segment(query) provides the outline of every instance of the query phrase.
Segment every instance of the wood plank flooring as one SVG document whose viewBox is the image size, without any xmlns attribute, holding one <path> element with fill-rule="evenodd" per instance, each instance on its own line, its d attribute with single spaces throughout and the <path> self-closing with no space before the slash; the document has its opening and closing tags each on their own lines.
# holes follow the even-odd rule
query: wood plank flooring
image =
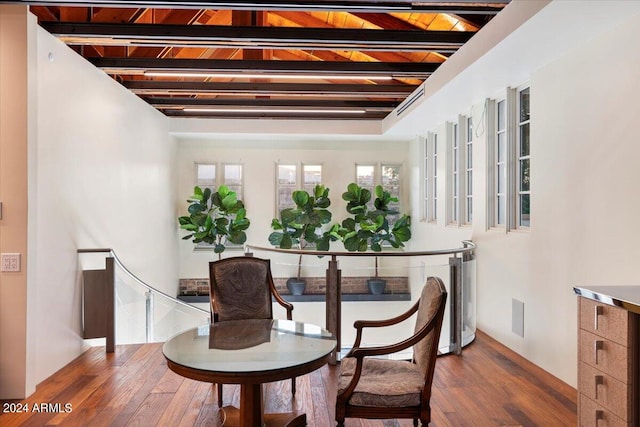
<svg viewBox="0 0 640 427">
<path fill-rule="evenodd" d="M 168 369 L 161 351 L 161 344 L 118 346 L 114 354 L 105 355 L 103 347 L 91 349 L 39 385 L 35 393 L 24 401 L 3 401 L 0 426 L 144 426 L 220 426 L 223 415 L 218 409 L 215 386 L 182 378 Z M 431 427 L 549 426 L 576 426 L 576 390 L 515 354 L 478 330 L 476 341 L 464 349 L 462 356 L 449 355 L 438 357 L 433 387 Z M 289 380 L 265 385 L 265 412 L 288 412 L 293 408 L 307 413 L 309 426 L 326 427 L 335 425 L 334 413 L 337 367 L 326 366 L 310 374 L 298 378 L 296 398 L 291 398 Z M 371 427 L 412 426 L 412 420 L 369 420 L 347 419 L 346 427 Z M 239 386 L 227 385 L 224 389 L 224 404 L 239 405 Z M 16 405 L 28 405 L 28 413 L 6 413 Z"/>
</svg>

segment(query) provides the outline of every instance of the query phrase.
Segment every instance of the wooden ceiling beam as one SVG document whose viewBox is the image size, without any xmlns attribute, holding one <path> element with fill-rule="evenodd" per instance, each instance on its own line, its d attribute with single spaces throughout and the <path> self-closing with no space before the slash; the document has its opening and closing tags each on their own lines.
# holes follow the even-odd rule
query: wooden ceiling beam
<svg viewBox="0 0 640 427">
<path fill-rule="evenodd" d="M 121 83 L 136 94 L 156 94 L 160 93 L 173 94 L 184 93 L 201 94 L 268 95 L 280 94 L 287 95 L 304 95 L 341 96 L 367 98 L 398 98 L 403 99 L 415 90 L 418 86 L 410 85 L 354 84 L 292 83 L 271 83 L 215 82 L 165 81 L 140 80 L 132 81 L 128 80 Z"/>
<path fill-rule="evenodd" d="M 441 31 L 417 31 L 320 28 L 237 27 L 204 25 L 126 24 L 113 24 L 74 22 L 40 22 L 41 26 L 70 45 L 103 44 L 141 46 L 215 47 L 272 48 L 389 51 L 434 51 L 448 53 L 453 53 L 473 36 L 475 32 Z"/>
<path fill-rule="evenodd" d="M 307 107 L 330 108 L 365 108 L 390 111 L 394 109 L 400 101 L 358 100 L 330 99 L 284 99 L 262 98 L 257 99 L 251 98 L 221 98 L 187 97 L 183 96 L 167 97 L 141 96 L 141 98 L 153 106 L 175 107 L 186 106 L 245 106 L 268 107 Z"/>
<path fill-rule="evenodd" d="M 287 10 L 306 11 L 319 10 L 373 12 L 420 12 L 425 13 L 484 14 L 495 15 L 511 0 L 491 0 L 483 2 L 470 2 L 466 0 L 455 0 L 423 2 L 417 2 L 413 0 L 397 0 L 389 1 L 367 0 L 299 0 L 259 1 L 237 0 L 217 1 L 195 0 L 185 1 L 173 0 L 52 0 L 26 0 L 21 1 L 9 1 L 5 3 L 13 3 L 62 6 L 80 6 L 168 8 L 195 9 L 225 9 L 248 10 Z"/>
</svg>

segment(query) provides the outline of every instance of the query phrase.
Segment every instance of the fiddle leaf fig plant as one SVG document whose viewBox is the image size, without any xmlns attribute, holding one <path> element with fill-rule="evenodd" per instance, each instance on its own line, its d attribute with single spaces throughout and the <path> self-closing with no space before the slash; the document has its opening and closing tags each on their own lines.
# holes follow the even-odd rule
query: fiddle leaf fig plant
<svg viewBox="0 0 640 427">
<path fill-rule="evenodd" d="M 191 240 L 196 244 L 203 242 L 214 246 L 214 252 L 221 256 L 227 243 L 242 244 L 246 242 L 247 237 L 245 231 L 250 227 L 250 221 L 246 214 L 246 210 L 242 201 L 237 199 L 237 194 L 226 186 L 222 185 L 215 192 L 208 188 L 203 189 L 198 186 L 194 187 L 194 193 L 188 200 L 188 215 L 178 217 L 180 228 L 189 232 L 182 240 Z"/>
<path fill-rule="evenodd" d="M 351 183 L 342 195 L 343 200 L 347 201 L 347 212 L 353 216 L 344 220 L 340 232 L 345 249 L 349 251 L 365 251 L 369 248 L 375 252 L 380 252 L 385 243 L 394 248 L 404 247 L 404 243 L 411 239 L 410 216 L 403 214 L 390 226 L 388 216 L 400 213 L 391 208 L 390 204 L 399 201 L 380 185 L 375 187 L 375 198 L 372 210 L 367 204 L 371 199 L 371 192 L 355 183 Z"/>
<path fill-rule="evenodd" d="M 314 244 L 317 250 L 324 251 L 329 249 L 330 241 L 338 240 L 339 236 L 335 233 L 331 233 L 331 230 L 323 231 L 323 226 L 331 221 L 332 215 L 328 208 L 331 203 L 329 197 L 329 189 L 322 185 L 316 185 L 311 194 L 304 190 L 297 190 L 292 193 L 292 200 L 296 207 L 283 209 L 280 213 L 280 217 L 272 220 L 271 226 L 274 231 L 268 237 L 270 243 L 274 246 L 284 249 L 296 248 L 302 250 L 309 244 Z M 299 262 L 297 277 L 300 278 L 301 261 Z"/>
</svg>

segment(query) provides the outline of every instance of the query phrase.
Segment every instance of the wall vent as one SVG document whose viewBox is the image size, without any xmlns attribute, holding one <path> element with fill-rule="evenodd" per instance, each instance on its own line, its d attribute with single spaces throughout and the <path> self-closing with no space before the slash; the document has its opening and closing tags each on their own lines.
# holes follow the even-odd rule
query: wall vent
<svg viewBox="0 0 640 427">
<path fill-rule="evenodd" d="M 413 93 L 401 103 L 398 107 L 396 111 L 397 116 L 399 116 L 405 111 L 413 104 L 422 97 L 424 96 L 425 92 L 424 86 L 420 86 L 420 87 L 417 91 Z"/>
</svg>

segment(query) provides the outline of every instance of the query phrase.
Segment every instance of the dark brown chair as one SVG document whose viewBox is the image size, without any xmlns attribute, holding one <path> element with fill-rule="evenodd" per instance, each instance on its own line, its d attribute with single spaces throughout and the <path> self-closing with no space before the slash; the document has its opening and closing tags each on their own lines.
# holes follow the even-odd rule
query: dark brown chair
<svg viewBox="0 0 640 427">
<path fill-rule="evenodd" d="M 419 419 L 424 427 L 430 422 L 430 405 L 431 389 L 447 293 L 440 278 L 429 277 L 416 304 L 403 314 L 392 319 L 371 321 L 359 320 L 355 322 L 356 336 L 354 346 L 341 362 L 336 403 L 336 419 L 338 426 L 344 426 L 345 418 L 390 419 L 403 418 L 412 418 L 416 427 Z M 360 347 L 364 327 L 382 327 L 397 324 L 411 317 L 415 313 L 417 313 L 414 335 L 398 343 L 386 346 L 370 347 Z M 368 357 L 386 355 L 406 349 L 413 346 L 413 361 L 405 361 Z"/>
<path fill-rule="evenodd" d="M 246 256 L 240 256 L 209 262 L 211 319 L 213 323 L 233 320 L 254 319 L 273 319 L 272 302 L 272 296 L 280 305 L 286 309 L 288 320 L 292 320 L 293 305 L 282 298 L 276 289 L 273 280 L 270 267 L 270 260 Z M 218 405 L 222 408 L 222 384 L 218 384 Z M 296 379 L 292 378 L 292 393 L 295 397 L 296 385 Z"/>
</svg>

